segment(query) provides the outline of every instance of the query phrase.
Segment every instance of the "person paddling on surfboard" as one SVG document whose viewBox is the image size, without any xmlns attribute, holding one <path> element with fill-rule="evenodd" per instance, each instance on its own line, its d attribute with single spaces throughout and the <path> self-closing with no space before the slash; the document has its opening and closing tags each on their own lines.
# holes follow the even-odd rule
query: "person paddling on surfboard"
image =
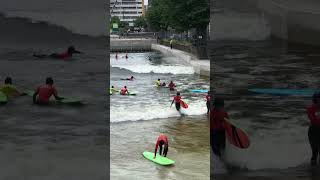
<svg viewBox="0 0 320 180">
<path fill-rule="evenodd" d="M 135 79 L 134 76 L 129 77 L 131 78 L 126 78 L 126 80 L 134 81 L 133 80 Z"/>
<path fill-rule="evenodd" d="M 46 58 L 50 57 L 48 58 L 60 59 L 64 59 L 64 60 L 68 58 L 71 58 L 73 54 L 79 54 L 83 53 L 79 51 L 74 48 L 74 46 L 69 46 L 67 50 L 65 52 L 61 53 L 53 53 L 49 55 L 41 54 L 35 54 L 32 56 L 39 58 Z"/>
<path fill-rule="evenodd" d="M 172 82 L 174 81 L 170 81 L 169 85 L 168 86 L 170 91 L 174 91 L 176 89 L 173 89 L 177 86 Z"/>
<path fill-rule="evenodd" d="M 175 101 L 175 104 L 176 110 L 180 112 L 181 106 L 180 102 L 181 104 L 181 99 L 182 99 L 180 95 L 180 92 L 177 92 L 177 93 L 173 100 L 172 101 L 170 108 Z"/>
<path fill-rule="evenodd" d="M 215 98 L 213 104 L 213 106 L 210 111 L 210 131 L 211 139 L 210 137 L 211 142 L 210 142 L 213 153 L 220 157 L 221 157 L 224 150 L 225 150 L 226 140 L 225 130 L 224 126 L 225 118 L 229 119 L 228 113 L 225 111 L 224 106 L 224 100 L 221 98 Z"/>
<path fill-rule="evenodd" d="M 120 95 L 125 95 L 129 94 L 127 87 L 128 86 L 124 86 L 120 91 Z"/>
<path fill-rule="evenodd" d="M 0 92 L 1 90 L 6 96 L 10 98 L 11 97 L 16 97 L 22 95 L 24 95 L 24 93 L 21 93 L 16 87 L 12 85 L 12 78 L 10 77 L 6 77 L 5 81 L 4 82 L 4 86 L 3 84 L 0 88 Z"/>
<path fill-rule="evenodd" d="M 46 84 L 38 87 L 33 95 L 33 102 L 36 104 L 49 104 L 50 102 L 50 98 L 52 95 L 54 96 L 56 100 L 61 100 L 65 98 L 63 98 L 58 96 L 57 90 L 56 89 L 53 85 L 54 83 L 52 78 L 51 77 L 47 77 L 49 78 L 46 78 Z"/>
<path fill-rule="evenodd" d="M 312 153 L 311 161 L 311 165 L 315 165 L 317 164 L 317 160 L 320 152 L 320 109 L 320 92 L 318 92 L 313 95 L 313 101 L 312 105 L 307 108 L 307 112 L 309 120 L 310 120 L 310 124 L 309 128 L 308 133 L 309 142 L 311 147 Z"/>
<path fill-rule="evenodd" d="M 206 101 L 207 111 L 207 115 L 209 115 L 210 108 L 211 104 L 211 95 L 209 90 L 206 96 L 205 95 Z"/>
<path fill-rule="evenodd" d="M 163 134 L 160 134 L 157 140 L 154 154 L 154 159 L 156 158 L 156 154 L 157 154 L 158 147 L 160 147 L 159 150 L 159 155 L 163 155 L 165 158 L 167 155 L 169 145 L 167 136 Z M 162 150 L 164 150 L 163 152 L 162 154 Z"/>
</svg>

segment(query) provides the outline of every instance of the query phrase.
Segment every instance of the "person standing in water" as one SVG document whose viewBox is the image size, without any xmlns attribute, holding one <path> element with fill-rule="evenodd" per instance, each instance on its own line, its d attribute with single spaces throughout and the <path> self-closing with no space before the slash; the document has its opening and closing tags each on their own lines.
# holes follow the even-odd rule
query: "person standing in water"
<svg viewBox="0 0 320 180">
<path fill-rule="evenodd" d="M 156 86 L 159 87 L 161 87 L 161 82 L 159 78 L 156 82 Z"/>
<path fill-rule="evenodd" d="M 170 91 L 174 91 L 176 89 L 173 89 L 177 86 L 172 82 L 174 81 L 170 81 L 169 85 L 168 86 Z"/>
<path fill-rule="evenodd" d="M 10 77 L 6 77 L 5 81 L 4 82 L 4 86 L 3 84 L 0 88 L 0 92 L 1 90 L 7 97 L 12 98 L 10 97 L 15 97 L 20 96 L 25 94 L 23 93 L 21 93 L 16 87 L 12 85 L 12 78 Z"/>
<path fill-rule="evenodd" d="M 175 104 L 176 110 L 180 112 L 181 106 L 180 102 L 181 104 L 181 99 L 182 99 L 180 95 L 180 92 L 177 92 L 177 93 L 173 100 L 172 101 L 170 108 L 175 101 Z"/>
<path fill-rule="evenodd" d="M 320 92 L 318 92 L 313 95 L 313 101 L 312 105 L 307 108 L 307 112 L 309 120 L 310 120 L 310 124 L 308 132 L 308 137 L 312 152 L 311 163 L 311 165 L 316 165 L 320 151 Z"/>
<path fill-rule="evenodd" d="M 172 50 L 173 46 L 173 39 L 171 39 L 170 42 L 170 47 Z"/>
<path fill-rule="evenodd" d="M 209 113 L 211 106 L 211 95 L 209 90 L 206 96 L 205 95 L 206 101 L 207 111 L 207 115 L 209 115 Z"/>
<path fill-rule="evenodd" d="M 213 106 L 210 111 L 210 136 L 211 136 L 210 140 L 210 144 L 214 154 L 220 157 L 222 157 L 222 155 L 225 149 L 226 139 L 224 123 L 225 123 L 225 118 L 229 118 L 228 113 L 225 111 L 224 106 L 224 100 L 221 98 L 215 98 L 213 104 Z"/>
<path fill-rule="evenodd" d="M 156 158 L 156 154 L 157 154 L 158 147 L 160 147 L 159 150 L 159 155 L 163 155 L 165 158 L 167 155 L 169 145 L 167 136 L 163 134 L 160 134 L 158 138 L 156 143 L 154 155 L 154 159 Z M 164 150 L 163 152 L 162 154 L 162 150 Z"/>
<path fill-rule="evenodd" d="M 70 58 L 74 55 L 72 54 L 81 54 L 83 53 L 79 51 L 74 48 L 74 46 L 69 46 L 67 50 L 65 52 L 61 53 L 53 53 L 49 55 L 41 54 L 35 54 L 32 56 L 39 58 L 48 58 L 48 57 L 56 59 L 64 59 L 64 60 L 68 58 Z"/>
<path fill-rule="evenodd" d="M 61 100 L 65 98 L 63 98 L 58 96 L 57 90 L 56 89 L 53 85 L 53 79 L 51 77 L 47 77 L 49 78 L 46 78 L 46 84 L 38 87 L 33 95 L 33 102 L 36 104 L 49 104 L 50 102 L 50 98 L 52 95 L 54 96 L 56 100 Z"/>
</svg>

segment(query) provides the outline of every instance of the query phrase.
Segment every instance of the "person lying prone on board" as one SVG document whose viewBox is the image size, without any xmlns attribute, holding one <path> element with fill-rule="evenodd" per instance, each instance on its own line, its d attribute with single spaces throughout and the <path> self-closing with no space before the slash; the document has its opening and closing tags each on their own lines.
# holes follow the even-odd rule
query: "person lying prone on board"
<svg viewBox="0 0 320 180">
<path fill-rule="evenodd" d="M 167 156 L 168 148 L 169 147 L 168 140 L 167 136 L 163 134 L 160 134 L 158 138 L 156 144 L 154 156 L 154 160 L 156 158 L 156 154 L 157 154 L 158 147 L 160 147 L 159 152 L 159 154 L 164 156 L 165 157 Z M 163 149 L 163 154 L 162 152 Z"/>
<path fill-rule="evenodd" d="M 61 59 L 66 59 L 72 57 L 72 55 L 78 53 L 76 54 L 81 54 L 84 52 L 81 52 L 75 49 L 74 46 L 69 46 L 67 50 L 65 52 L 61 53 L 53 53 L 49 55 L 43 54 L 33 54 L 34 57 L 41 58 L 46 58 L 50 57 L 48 58 Z"/>
</svg>

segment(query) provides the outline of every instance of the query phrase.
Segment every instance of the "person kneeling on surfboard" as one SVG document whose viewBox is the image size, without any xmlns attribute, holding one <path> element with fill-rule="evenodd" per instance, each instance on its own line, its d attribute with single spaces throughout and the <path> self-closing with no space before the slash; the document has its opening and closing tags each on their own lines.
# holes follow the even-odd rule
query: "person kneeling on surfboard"
<svg viewBox="0 0 320 180">
<path fill-rule="evenodd" d="M 12 85 L 12 78 L 10 77 L 6 77 L 6 78 L 4 83 L 5 84 L 0 87 L 0 91 L 1 91 L 8 97 L 14 97 L 19 96 L 25 94 L 20 92 L 19 92 L 16 87 Z"/>
<path fill-rule="evenodd" d="M 176 87 L 176 85 L 172 82 L 174 81 L 171 81 L 168 86 L 170 91 L 174 91 L 174 87 Z"/>
<path fill-rule="evenodd" d="M 120 91 L 120 94 L 123 95 L 129 94 L 127 87 L 128 86 L 124 86 Z"/>
<path fill-rule="evenodd" d="M 46 84 L 38 87 L 33 95 L 33 102 L 36 104 L 49 104 L 50 102 L 50 98 L 52 95 L 54 96 L 56 100 L 61 100 L 65 98 L 63 98 L 58 96 L 57 90 L 56 89 L 53 85 L 53 79 L 51 77 L 47 77 L 49 78 L 46 78 Z M 38 99 L 37 97 L 38 95 Z"/>
<path fill-rule="evenodd" d="M 310 124 L 308 132 L 308 136 L 310 145 L 312 150 L 311 165 L 316 165 L 317 163 L 317 159 L 320 152 L 320 108 L 320 92 L 313 94 L 313 104 L 309 107 L 307 109 L 308 116 L 310 121 Z"/>
<path fill-rule="evenodd" d="M 41 54 L 35 54 L 32 56 L 39 58 L 46 58 L 48 57 L 58 59 L 66 59 L 72 57 L 72 55 L 76 53 L 81 54 L 82 52 L 75 50 L 74 46 L 69 46 L 67 50 L 68 51 L 66 51 L 63 53 L 53 53 L 49 55 Z"/>
<path fill-rule="evenodd" d="M 209 115 L 210 108 L 211 104 L 211 95 L 209 90 L 206 96 L 205 95 L 206 101 L 207 111 L 207 115 Z"/>
<path fill-rule="evenodd" d="M 214 153 L 215 154 L 220 157 L 222 156 L 222 153 L 225 149 L 226 139 L 225 130 L 224 126 L 225 118 L 229 118 L 227 113 L 224 109 L 224 100 L 221 98 L 215 98 L 214 101 L 212 109 L 210 111 L 210 134 L 211 136 L 210 141 L 211 147 Z"/>
<path fill-rule="evenodd" d="M 169 147 L 168 140 L 168 139 L 166 135 L 162 134 L 158 137 L 156 144 L 154 156 L 154 160 L 156 158 L 156 154 L 157 154 L 158 147 L 160 147 L 159 152 L 159 154 L 164 156 L 165 157 L 166 157 L 168 150 L 168 145 Z M 163 155 L 162 153 L 163 145 L 164 147 Z"/>
<path fill-rule="evenodd" d="M 181 106 L 180 102 L 181 104 L 181 99 L 182 99 L 180 95 L 180 92 L 177 92 L 177 94 L 172 101 L 171 105 L 172 107 L 172 105 L 175 101 L 175 105 L 178 112 L 179 111 L 180 113 Z"/>
</svg>

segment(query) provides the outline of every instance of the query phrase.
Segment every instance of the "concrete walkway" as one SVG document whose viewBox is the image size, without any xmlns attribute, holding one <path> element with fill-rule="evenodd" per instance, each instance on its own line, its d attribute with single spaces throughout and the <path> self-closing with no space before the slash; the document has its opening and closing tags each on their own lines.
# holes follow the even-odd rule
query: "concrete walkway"
<svg viewBox="0 0 320 180">
<path fill-rule="evenodd" d="M 170 49 L 170 47 L 165 46 L 157 44 L 152 44 L 151 47 L 152 50 L 158 51 L 165 55 L 167 57 L 175 57 L 176 59 L 175 63 L 187 65 L 191 65 L 194 69 L 196 74 L 199 74 L 203 76 L 210 77 L 210 60 L 199 60 L 198 58 L 191 54 L 180 50 L 174 49 Z"/>
</svg>

